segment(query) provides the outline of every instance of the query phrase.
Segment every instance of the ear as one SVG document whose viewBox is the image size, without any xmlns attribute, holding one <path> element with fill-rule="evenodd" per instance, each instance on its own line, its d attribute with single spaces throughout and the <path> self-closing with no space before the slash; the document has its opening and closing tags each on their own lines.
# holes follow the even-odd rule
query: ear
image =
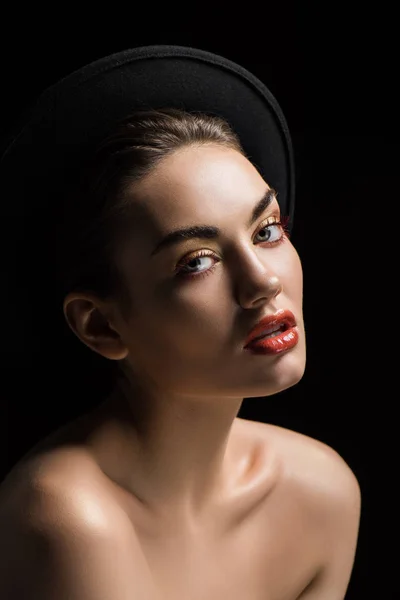
<svg viewBox="0 0 400 600">
<path fill-rule="evenodd" d="M 120 360 L 125 358 L 128 354 L 128 348 L 123 342 L 120 333 L 113 323 L 111 307 L 94 296 L 88 294 L 78 293 L 70 293 L 65 298 L 63 304 L 63 312 L 69 326 L 78 338 L 86 345 L 94 351 L 111 360 Z"/>
</svg>

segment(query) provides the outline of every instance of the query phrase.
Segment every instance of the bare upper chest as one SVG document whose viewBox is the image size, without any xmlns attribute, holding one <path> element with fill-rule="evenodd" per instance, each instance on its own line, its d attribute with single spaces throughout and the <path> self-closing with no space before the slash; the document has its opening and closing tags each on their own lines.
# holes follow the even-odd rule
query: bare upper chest
<svg viewBox="0 0 400 600">
<path fill-rule="evenodd" d="M 298 470 L 299 453 L 307 453 L 303 446 L 296 444 L 296 436 L 284 440 L 279 429 L 270 429 L 270 446 L 265 446 L 267 454 L 274 448 L 276 461 L 267 460 L 262 453 L 258 455 L 258 463 L 245 471 L 241 487 L 236 486 L 234 495 L 212 511 L 198 527 L 189 533 L 178 528 L 175 522 L 156 522 L 146 519 L 126 492 L 95 471 L 87 470 L 85 477 L 89 488 L 100 490 L 109 514 L 118 515 L 115 527 L 126 529 L 124 559 L 129 569 L 129 556 L 134 557 L 138 544 L 144 563 L 148 568 L 147 576 L 156 590 L 154 600 L 220 600 L 226 595 L 231 600 L 296 600 L 315 574 L 318 561 L 311 523 L 305 517 L 301 506 L 302 491 L 298 489 L 296 480 L 285 475 Z M 262 423 L 246 430 L 255 438 L 267 432 Z M 91 476 L 95 485 L 90 485 Z"/>
<path fill-rule="evenodd" d="M 296 600 L 316 574 L 319 562 L 314 529 L 302 510 L 303 492 L 298 486 L 298 480 L 289 475 L 298 469 L 297 461 L 306 460 L 305 440 L 301 440 L 297 450 L 294 433 L 291 442 L 282 440 L 275 447 L 275 461 L 269 455 L 271 449 L 267 444 L 264 448 L 266 455 L 258 454 L 258 464 L 253 464 L 253 470 L 246 470 L 241 489 L 237 483 L 235 497 L 211 511 L 206 520 L 191 532 L 181 531 L 175 522 L 150 523 L 126 501 L 124 494 L 118 494 L 118 501 L 123 507 L 149 570 L 150 576 L 159 593 L 155 600 L 215 600 L 227 597 L 231 600 Z M 261 424 L 252 430 L 253 438 L 266 432 Z M 298 457 L 291 462 L 292 451 Z M 281 432 L 276 429 L 273 434 L 280 436 Z M 300 458 L 301 452 L 305 453 L 304 458 Z"/>
<path fill-rule="evenodd" d="M 160 592 L 156 600 L 201 600 L 220 600 L 225 597 L 231 600 L 296 600 L 314 577 L 317 563 L 315 551 L 306 522 L 288 505 L 284 506 L 278 493 L 267 507 L 260 505 L 254 514 L 224 532 L 218 526 L 194 533 L 191 537 L 183 536 L 173 530 L 156 532 L 151 535 L 143 530 L 140 523 L 135 524 L 135 535 L 139 542 L 142 554 L 150 570 L 152 582 Z"/>
</svg>

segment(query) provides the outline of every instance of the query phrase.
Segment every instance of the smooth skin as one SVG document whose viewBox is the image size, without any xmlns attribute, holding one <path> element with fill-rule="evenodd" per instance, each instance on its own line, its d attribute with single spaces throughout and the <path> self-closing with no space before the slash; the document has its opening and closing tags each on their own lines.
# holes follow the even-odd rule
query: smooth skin
<svg viewBox="0 0 400 600">
<path fill-rule="evenodd" d="M 186 147 L 169 156 L 134 191 L 132 235 L 125 239 L 116 259 L 134 301 L 128 319 L 117 302 L 80 294 L 69 294 L 64 303 L 64 314 L 73 332 L 95 352 L 124 364 L 128 379 L 92 414 L 64 429 L 17 467 L 0 490 L 0 522 L 4 540 L 14 540 L 0 575 L 0 594 L 6 590 L 10 599 L 112 600 L 215 600 L 227 595 L 233 600 L 344 600 L 355 556 L 360 514 L 360 490 L 354 474 L 339 455 L 321 442 L 285 429 L 236 418 L 244 397 L 268 397 L 296 384 L 305 373 L 306 345 L 302 308 L 302 270 L 299 255 L 278 224 L 280 212 L 276 197 L 250 227 L 248 223 L 255 205 L 270 188 L 251 163 L 238 152 L 216 145 Z M 281 309 L 294 312 L 300 338 L 294 349 L 277 356 L 255 356 L 243 348 L 250 329 L 263 317 Z M 220 228 L 219 238 L 190 239 L 152 255 L 154 248 L 166 234 L 178 228 L 205 224 Z M 183 278 L 176 274 L 185 259 L 188 271 L 208 275 Z M 210 254 L 193 261 L 198 250 Z"/>
</svg>

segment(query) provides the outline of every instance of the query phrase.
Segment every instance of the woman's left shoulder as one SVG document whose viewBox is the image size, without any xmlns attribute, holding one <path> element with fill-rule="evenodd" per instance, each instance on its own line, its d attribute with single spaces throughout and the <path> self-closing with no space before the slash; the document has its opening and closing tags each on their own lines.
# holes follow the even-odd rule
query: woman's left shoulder
<svg viewBox="0 0 400 600">
<path fill-rule="evenodd" d="M 305 487 L 318 485 L 319 492 L 327 491 L 335 497 L 348 493 L 359 493 L 359 486 L 356 476 L 347 462 L 334 448 L 319 440 L 298 432 L 275 425 L 250 421 L 253 431 L 253 435 L 268 444 L 274 447 L 275 451 L 279 454 L 284 465 L 284 470 L 287 478 L 301 482 Z"/>
<path fill-rule="evenodd" d="M 353 529 L 357 529 L 361 510 L 361 492 L 359 483 L 356 476 L 350 466 L 337 450 L 319 440 L 295 431 L 266 423 L 255 423 L 254 435 L 260 436 L 268 444 L 274 447 L 275 451 L 279 456 L 283 465 L 282 474 L 282 483 L 285 493 L 290 493 L 303 509 L 304 516 L 309 518 L 309 522 L 316 524 L 318 528 L 325 523 L 327 527 L 320 530 L 323 535 L 335 535 L 335 525 L 338 521 L 353 525 Z"/>
</svg>

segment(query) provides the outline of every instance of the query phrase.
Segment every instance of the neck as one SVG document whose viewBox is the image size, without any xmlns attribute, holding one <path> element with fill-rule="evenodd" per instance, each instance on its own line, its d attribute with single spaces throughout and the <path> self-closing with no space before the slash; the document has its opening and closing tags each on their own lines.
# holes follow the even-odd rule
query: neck
<svg viewBox="0 0 400 600">
<path fill-rule="evenodd" d="M 157 393 L 157 398 L 139 389 L 127 388 L 126 383 L 120 383 L 103 406 L 107 417 L 103 431 L 104 460 L 108 460 L 109 470 L 118 473 L 118 478 L 124 487 L 153 512 L 170 516 L 176 513 L 180 519 L 187 517 L 187 523 L 194 522 L 207 507 L 221 496 L 221 491 L 227 488 L 232 471 L 232 452 L 231 435 L 242 401 L 237 398 L 219 398 L 171 395 Z"/>
</svg>

